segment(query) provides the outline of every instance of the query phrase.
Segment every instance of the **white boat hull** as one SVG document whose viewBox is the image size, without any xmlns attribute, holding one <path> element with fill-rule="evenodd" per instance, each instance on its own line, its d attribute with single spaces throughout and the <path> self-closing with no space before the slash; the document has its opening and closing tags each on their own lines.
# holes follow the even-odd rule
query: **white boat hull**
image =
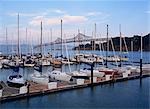
<svg viewBox="0 0 150 109">
<path fill-rule="evenodd" d="M 70 81 L 71 77 L 71 76 L 63 72 L 62 72 L 55 70 L 53 71 L 48 73 L 50 77 L 51 78 L 55 80 L 64 81 L 68 81 L 66 82 Z"/>
<path fill-rule="evenodd" d="M 1 61 L 0 63 L 0 69 L 3 67 Z"/>
<path fill-rule="evenodd" d="M 106 74 L 104 72 L 100 72 L 97 70 L 93 70 L 93 77 L 102 77 Z M 86 74 L 88 75 L 86 76 L 91 76 L 91 70 L 86 70 L 88 69 L 85 70 L 81 69 L 80 71 Z"/>
<path fill-rule="evenodd" d="M 11 75 L 7 77 L 7 83 L 11 86 L 15 86 L 19 87 L 25 85 L 26 82 L 22 76 L 21 77 L 17 77 L 17 74 L 16 76 L 15 74 L 16 77 L 14 77 Z M 20 76 L 20 75 L 19 74 L 19 76 Z"/>
<path fill-rule="evenodd" d="M 37 74 L 35 73 L 30 75 L 31 79 L 33 82 L 41 84 L 46 85 L 49 83 L 49 78 L 43 75 L 39 75 L 37 72 Z"/>
<path fill-rule="evenodd" d="M 25 67 L 34 67 L 34 64 L 24 64 Z"/>
</svg>

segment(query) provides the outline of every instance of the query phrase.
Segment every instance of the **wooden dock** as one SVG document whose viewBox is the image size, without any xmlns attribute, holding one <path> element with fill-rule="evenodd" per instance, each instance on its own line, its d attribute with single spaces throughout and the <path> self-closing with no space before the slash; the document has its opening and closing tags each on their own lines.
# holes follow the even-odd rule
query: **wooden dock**
<svg viewBox="0 0 150 109">
<path fill-rule="evenodd" d="M 23 94 L 19 94 L 19 88 L 14 88 L 10 87 L 5 83 L 1 81 L 0 83 L 3 87 L 3 90 L 2 97 L 0 97 L 0 102 L 3 102 L 15 99 L 19 99 L 24 98 L 35 96 L 43 95 L 52 93 L 56 93 L 57 92 L 70 90 L 82 88 L 93 86 L 107 84 L 111 84 L 116 82 L 120 82 L 130 80 L 142 78 L 149 77 L 150 77 L 150 72 L 144 72 L 141 78 L 140 76 L 140 74 L 134 73 L 130 75 L 129 76 L 124 78 L 122 77 L 116 77 L 112 79 L 108 80 L 105 79 L 105 77 L 99 78 L 97 78 L 97 81 L 92 84 L 91 84 L 90 80 L 85 80 L 84 84 L 80 85 L 67 83 L 68 82 L 58 82 L 57 84 L 57 88 L 53 89 L 48 89 L 48 86 L 47 85 L 43 85 L 35 83 L 31 81 L 28 81 L 29 85 L 30 84 L 28 93 Z"/>
</svg>

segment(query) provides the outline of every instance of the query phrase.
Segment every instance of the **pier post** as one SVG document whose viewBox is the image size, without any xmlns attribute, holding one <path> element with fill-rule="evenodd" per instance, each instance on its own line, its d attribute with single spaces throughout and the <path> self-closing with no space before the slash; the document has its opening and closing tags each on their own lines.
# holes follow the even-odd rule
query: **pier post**
<svg viewBox="0 0 150 109">
<path fill-rule="evenodd" d="M 142 59 L 140 59 L 140 78 L 142 78 Z"/>
<path fill-rule="evenodd" d="M 30 83 L 27 83 L 27 94 L 29 94 L 29 91 Z"/>
<path fill-rule="evenodd" d="M 115 81 L 114 71 L 112 74 L 112 83 L 116 82 Z"/>
<path fill-rule="evenodd" d="M 142 78 L 142 60 L 143 56 L 142 51 L 143 53 L 143 48 L 142 45 L 143 45 L 142 41 L 143 43 L 142 38 L 142 34 L 141 36 L 141 52 L 140 65 L 140 78 Z"/>
<path fill-rule="evenodd" d="M 91 85 L 93 85 L 93 71 L 94 63 L 92 63 L 91 66 Z"/>
</svg>

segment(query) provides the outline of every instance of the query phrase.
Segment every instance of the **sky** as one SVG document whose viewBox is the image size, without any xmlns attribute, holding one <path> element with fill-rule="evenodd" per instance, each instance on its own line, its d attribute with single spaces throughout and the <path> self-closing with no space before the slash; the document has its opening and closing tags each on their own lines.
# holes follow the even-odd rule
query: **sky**
<svg viewBox="0 0 150 109">
<path fill-rule="evenodd" d="M 43 21 L 43 41 L 46 43 L 51 41 L 51 29 L 52 31 L 52 40 L 54 40 L 58 37 L 60 37 L 60 20 L 63 19 L 63 34 L 64 38 L 70 38 L 78 34 L 78 28 L 81 33 L 85 33 L 86 35 L 91 36 L 94 31 L 94 25 L 96 22 L 96 31 L 97 37 L 106 37 L 106 25 L 109 24 L 109 37 L 114 37 L 119 36 L 119 24 L 121 24 L 121 31 L 124 36 L 130 37 L 134 35 L 147 35 L 150 31 L 150 4 L 149 0 L 19 0 L 0 0 L 0 43 L 6 43 L 6 27 L 8 32 L 7 36 L 8 38 L 8 43 L 16 43 L 17 37 L 17 15 L 19 12 L 20 30 L 20 39 L 21 43 L 39 43 L 40 35 L 40 22 Z M 26 36 L 26 27 L 27 29 L 27 39 Z"/>
</svg>

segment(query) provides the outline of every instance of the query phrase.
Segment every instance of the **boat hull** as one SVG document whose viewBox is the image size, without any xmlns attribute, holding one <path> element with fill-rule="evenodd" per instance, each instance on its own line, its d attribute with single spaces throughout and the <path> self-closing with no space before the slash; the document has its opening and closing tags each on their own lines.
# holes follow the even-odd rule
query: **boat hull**
<svg viewBox="0 0 150 109">
<path fill-rule="evenodd" d="M 36 83 L 43 84 L 43 85 L 47 85 L 49 82 L 49 78 L 45 76 L 36 76 L 33 74 L 30 75 L 32 81 Z"/>
<path fill-rule="evenodd" d="M 14 87 L 19 88 L 25 85 L 26 83 L 25 84 L 19 83 L 15 83 L 8 81 L 7 82 L 8 86 L 10 87 Z"/>
</svg>

